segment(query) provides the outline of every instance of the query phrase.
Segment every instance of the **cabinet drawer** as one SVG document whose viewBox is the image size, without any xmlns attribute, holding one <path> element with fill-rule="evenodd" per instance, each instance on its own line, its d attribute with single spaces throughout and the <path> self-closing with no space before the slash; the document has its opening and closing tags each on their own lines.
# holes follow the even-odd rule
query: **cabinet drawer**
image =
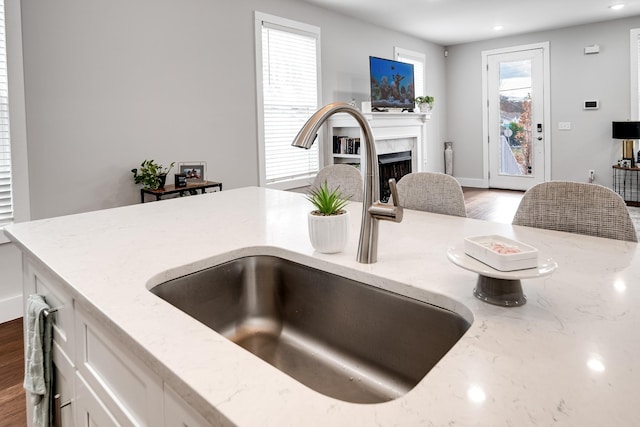
<svg viewBox="0 0 640 427">
<path fill-rule="evenodd" d="M 26 263 L 24 285 L 25 296 L 31 294 L 37 293 L 43 296 L 50 307 L 55 310 L 49 315 L 52 317 L 53 329 L 53 339 L 59 346 L 61 350 L 65 352 L 67 357 L 73 362 L 74 348 L 74 320 L 73 301 L 69 294 L 64 291 L 63 285 L 58 282 L 56 278 L 40 270 L 30 263 Z"/>
<path fill-rule="evenodd" d="M 182 399 L 166 382 L 164 385 L 164 397 L 165 427 L 211 427 L 211 425 Z"/>
<path fill-rule="evenodd" d="M 161 426 L 163 422 L 162 406 L 163 402 L 162 381 L 141 362 L 127 351 L 120 342 L 115 339 L 92 318 L 82 311 L 80 307 L 76 307 L 76 335 L 78 342 L 78 350 L 76 354 L 76 365 L 79 372 L 107 408 L 121 425 L 150 426 Z"/>
<path fill-rule="evenodd" d="M 91 388 L 77 372 L 75 378 L 75 386 L 77 395 L 74 402 L 76 405 L 76 426 L 81 427 L 116 427 L 120 425 Z"/>
</svg>

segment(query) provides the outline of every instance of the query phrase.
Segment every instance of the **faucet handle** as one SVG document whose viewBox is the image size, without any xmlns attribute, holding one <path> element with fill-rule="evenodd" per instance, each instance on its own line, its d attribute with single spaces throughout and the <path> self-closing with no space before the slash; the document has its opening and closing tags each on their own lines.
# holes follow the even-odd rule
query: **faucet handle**
<svg viewBox="0 0 640 427">
<path fill-rule="evenodd" d="M 393 204 L 395 207 L 399 207 L 399 199 L 397 190 L 397 186 L 395 178 L 390 178 L 388 182 L 391 193 L 392 198 L 393 200 Z"/>
<path fill-rule="evenodd" d="M 389 182 L 390 187 L 393 199 L 393 206 L 379 202 L 374 203 L 369 207 L 368 211 L 376 220 L 387 220 L 395 222 L 401 222 L 403 217 L 403 208 L 399 204 L 399 203 L 395 179 L 391 178 Z"/>
</svg>

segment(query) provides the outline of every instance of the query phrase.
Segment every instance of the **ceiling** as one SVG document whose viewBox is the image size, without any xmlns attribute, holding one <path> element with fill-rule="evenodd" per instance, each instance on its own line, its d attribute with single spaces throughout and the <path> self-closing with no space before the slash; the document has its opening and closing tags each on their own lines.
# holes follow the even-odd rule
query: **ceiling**
<svg viewBox="0 0 640 427">
<path fill-rule="evenodd" d="M 383 27 L 395 30 L 445 46 L 487 39 L 615 19 L 637 15 L 640 15 L 640 0 L 303 0 L 307 2 Z M 617 3 L 625 3 L 625 7 L 619 10 L 613 10 L 608 7 Z M 502 25 L 504 29 L 497 31 L 492 28 L 497 25 Z"/>
</svg>

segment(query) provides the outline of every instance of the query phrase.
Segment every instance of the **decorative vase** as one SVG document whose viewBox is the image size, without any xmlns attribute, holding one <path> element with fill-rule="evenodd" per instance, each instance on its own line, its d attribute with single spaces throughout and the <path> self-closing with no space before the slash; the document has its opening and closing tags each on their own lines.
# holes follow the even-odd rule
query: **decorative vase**
<svg viewBox="0 0 640 427">
<path fill-rule="evenodd" d="M 349 215 L 346 210 L 342 213 L 337 215 L 330 215 L 326 216 L 320 215 L 316 215 L 311 212 L 308 215 L 308 225 L 310 241 L 315 250 L 321 253 L 337 253 L 342 251 L 346 245 L 348 237 L 349 223 Z"/>
<path fill-rule="evenodd" d="M 419 103 L 420 112 L 425 113 L 429 113 L 431 112 L 431 108 L 429 104 L 427 103 L 421 103 L 420 105 Z"/>
<path fill-rule="evenodd" d="M 164 189 L 164 188 L 166 181 L 166 174 L 156 176 L 158 177 L 158 185 L 157 189 Z"/>
<path fill-rule="evenodd" d="M 453 165 L 453 157 L 452 142 L 445 142 L 444 158 L 445 160 L 445 174 L 450 175 L 452 175 Z"/>
</svg>

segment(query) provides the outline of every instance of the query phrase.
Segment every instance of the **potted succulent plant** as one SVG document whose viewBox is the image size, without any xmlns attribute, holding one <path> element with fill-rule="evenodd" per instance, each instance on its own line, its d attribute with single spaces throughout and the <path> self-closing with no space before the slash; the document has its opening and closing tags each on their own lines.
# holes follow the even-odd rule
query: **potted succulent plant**
<svg viewBox="0 0 640 427">
<path fill-rule="evenodd" d="M 307 198 L 313 205 L 316 208 L 308 214 L 308 226 L 310 238 L 312 245 L 318 252 L 325 253 L 336 253 L 343 250 L 347 242 L 348 234 L 349 217 L 348 212 L 344 209 L 350 196 L 344 196 L 337 187 L 334 191 L 329 189 L 326 181 L 319 187 L 310 189 Z"/>
<path fill-rule="evenodd" d="M 144 188 L 153 190 L 163 188 L 165 184 L 167 175 L 174 166 L 175 162 L 173 162 L 167 167 L 154 163 L 154 160 L 143 160 L 139 169 L 135 168 L 131 170 L 134 176 L 134 180 L 136 184 L 143 184 Z"/>
<path fill-rule="evenodd" d="M 433 108 L 433 106 L 435 99 L 433 96 L 427 96 L 420 96 L 415 98 L 415 102 L 419 107 L 421 112 L 426 112 L 426 113 L 430 112 Z"/>
</svg>

